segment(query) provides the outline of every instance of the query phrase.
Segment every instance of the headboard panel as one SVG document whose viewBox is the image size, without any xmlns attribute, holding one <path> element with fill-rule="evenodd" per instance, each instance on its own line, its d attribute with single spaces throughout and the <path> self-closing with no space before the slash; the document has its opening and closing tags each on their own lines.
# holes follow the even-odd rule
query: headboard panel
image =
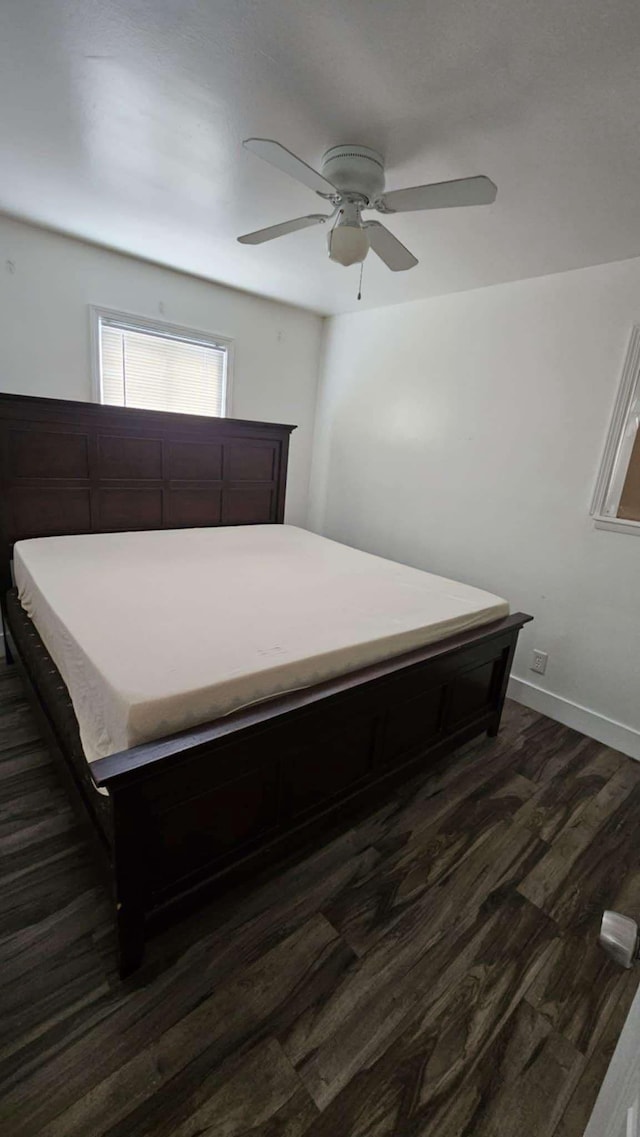
<svg viewBox="0 0 640 1137">
<path fill-rule="evenodd" d="M 0 393 L 0 575 L 3 595 L 11 583 L 10 566 L 13 544 L 22 538 L 80 533 L 283 522 L 289 438 L 294 426 L 150 411 Z"/>
</svg>

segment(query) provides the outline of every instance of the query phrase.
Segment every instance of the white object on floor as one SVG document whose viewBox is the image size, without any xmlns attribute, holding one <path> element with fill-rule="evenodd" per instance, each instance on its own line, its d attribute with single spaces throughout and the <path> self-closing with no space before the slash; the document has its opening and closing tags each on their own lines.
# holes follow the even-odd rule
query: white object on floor
<svg viewBox="0 0 640 1137">
<path fill-rule="evenodd" d="M 510 611 L 505 601 L 486 592 L 362 552 L 292 526 L 262 525 L 53 537 L 21 541 L 15 546 L 14 569 L 19 596 L 69 689 L 88 761 L 188 728 L 282 693 L 303 688 L 505 616 Z"/>
</svg>

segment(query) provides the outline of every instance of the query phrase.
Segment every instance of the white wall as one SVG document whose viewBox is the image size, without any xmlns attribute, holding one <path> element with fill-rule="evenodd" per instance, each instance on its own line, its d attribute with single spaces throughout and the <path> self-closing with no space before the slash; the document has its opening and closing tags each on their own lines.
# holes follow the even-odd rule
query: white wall
<svg viewBox="0 0 640 1137">
<path fill-rule="evenodd" d="M 92 399 L 88 305 L 98 305 L 180 324 L 234 339 L 233 413 L 234 417 L 298 424 L 292 437 L 287 500 L 287 521 L 305 524 L 311 447 L 322 319 L 306 311 L 184 275 L 11 220 L 0 216 L 0 389 L 9 392 L 82 400 Z"/>
<path fill-rule="evenodd" d="M 640 259 L 331 319 L 328 323 L 317 415 L 310 513 L 311 527 L 347 543 L 491 590 L 536 618 L 522 634 L 514 672 L 527 682 L 535 680 L 542 692 L 516 684 L 511 688 L 520 698 L 640 757 L 640 671 L 640 538 L 594 530 L 588 511 L 632 323 L 640 321 Z M 533 645 L 550 653 L 546 677 L 538 677 L 528 669 Z M 605 717 L 580 716 L 574 703 Z M 631 731 L 618 731 L 606 718 L 625 724 Z"/>
</svg>

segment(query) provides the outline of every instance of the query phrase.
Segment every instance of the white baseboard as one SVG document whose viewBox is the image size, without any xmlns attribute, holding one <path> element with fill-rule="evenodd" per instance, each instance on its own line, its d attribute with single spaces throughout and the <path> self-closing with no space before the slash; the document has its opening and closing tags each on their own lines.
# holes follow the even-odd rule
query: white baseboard
<svg viewBox="0 0 640 1137">
<path fill-rule="evenodd" d="M 512 675 L 510 679 L 507 694 L 511 698 L 606 745 L 640 761 L 640 731 L 619 722 L 542 688 L 531 682 Z"/>
</svg>

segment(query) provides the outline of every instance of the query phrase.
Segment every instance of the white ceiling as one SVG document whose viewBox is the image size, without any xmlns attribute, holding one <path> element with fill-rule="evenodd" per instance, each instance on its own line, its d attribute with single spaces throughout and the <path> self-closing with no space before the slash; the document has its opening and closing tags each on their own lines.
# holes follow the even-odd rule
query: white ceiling
<svg viewBox="0 0 640 1137">
<path fill-rule="evenodd" d="M 372 307 L 640 255 L 640 4 L 633 0 L 271 0 L 3 0 L 0 10 L 0 209 L 183 270 L 326 312 Z M 323 229 L 302 231 L 261 247 L 241 247 L 234 238 L 243 232 L 324 208 L 320 198 L 241 148 L 246 136 L 274 137 L 317 167 L 326 148 L 344 142 L 374 146 L 386 157 L 388 189 L 486 172 L 500 187 L 494 206 L 390 217 L 388 225 L 421 260 L 417 269 L 392 275 L 371 253 L 365 264 L 363 301 L 356 302 L 358 271 L 328 262 Z"/>
</svg>

